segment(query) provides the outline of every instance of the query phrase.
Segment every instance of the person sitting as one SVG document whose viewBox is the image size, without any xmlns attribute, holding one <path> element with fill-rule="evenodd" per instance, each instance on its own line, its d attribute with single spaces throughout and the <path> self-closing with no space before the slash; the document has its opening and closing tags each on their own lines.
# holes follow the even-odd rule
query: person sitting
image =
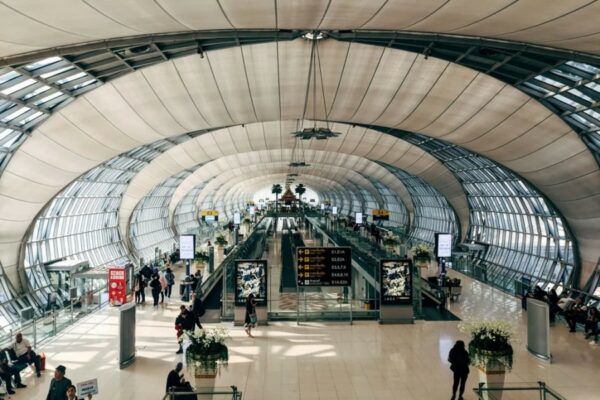
<svg viewBox="0 0 600 400">
<path fill-rule="evenodd" d="M 3 349 L 9 352 L 16 362 L 21 363 L 25 363 L 28 365 L 34 364 L 37 378 L 41 376 L 40 367 L 40 358 L 32 349 L 31 345 L 29 341 L 23 337 L 22 333 L 18 332 L 15 337 L 15 341 L 10 348 Z"/>
<path fill-rule="evenodd" d="M 565 311 L 565 318 L 570 329 L 569 332 L 576 332 L 576 325 L 577 321 L 584 309 L 583 303 L 581 298 L 579 298 L 574 301 L 576 302 L 571 303 Z"/>
<path fill-rule="evenodd" d="M 26 388 L 27 386 L 22 383 L 20 373 L 20 369 L 13 366 L 9 365 L 9 361 L 6 357 L 3 349 L 0 356 L 0 376 L 6 383 L 7 392 L 10 394 L 14 393 L 12 390 L 12 381 L 11 377 L 13 377 L 17 388 Z"/>
<path fill-rule="evenodd" d="M 193 392 L 193 388 L 192 388 L 190 383 L 185 380 L 184 376 L 181 372 L 183 368 L 183 364 L 179 361 L 176 365 L 175 369 L 171 370 L 168 375 L 166 385 L 166 393 L 168 394 L 174 392 Z M 189 397 L 195 400 L 197 396 L 195 394 L 191 394 Z M 178 396 L 175 398 L 184 400 L 183 399 L 188 396 Z"/>
</svg>

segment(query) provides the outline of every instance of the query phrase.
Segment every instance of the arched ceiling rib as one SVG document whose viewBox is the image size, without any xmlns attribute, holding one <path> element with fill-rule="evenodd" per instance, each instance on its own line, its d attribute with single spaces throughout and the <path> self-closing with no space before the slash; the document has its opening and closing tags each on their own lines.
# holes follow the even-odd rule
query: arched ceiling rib
<svg viewBox="0 0 600 400">
<path fill-rule="evenodd" d="M 160 0 L 155 2 L 90 0 L 83 2 L 60 0 L 48 2 L 9 0 L 0 5 L 3 22 L 0 32 L 0 57 L 68 44 L 135 35 L 213 29 L 263 29 L 398 30 L 447 33 L 469 36 L 480 36 L 534 43 L 594 53 L 599 53 L 600 28 L 596 22 L 599 7 L 596 2 L 585 0 L 573 0 L 566 2 L 548 2 L 544 0 L 464 3 L 459 1 L 425 0 L 417 2 L 404 0 L 372 1 L 348 0 L 312 0 L 308 1 L 272 0 L 249 0 L 241 2 L 235 0 L 203 1 Z"/>
<path fill-rule="evenodd" d="M 1 256 L 8 255 L 9 264 L 16 261 L 16 247 L 27 226 L 39 209 L 68 182 L 98 163 L 136 145 L 198 129 L 258 121 L 313 117 L 303 112 L 312 108 L 299 93 L 305 93 L 311 43 L 301 40 L 277 44 L 273 43 L 214 51 L 204 56 L 190 56 L 155 65 L 115 80 L 79 98 L 48 119 L 15 154 L 2 177 L 0 219 L 6 222 L 7 232 L 2 239 Z M 597 197 L 597 164 L 575 133 L 546 108 L 517 90 L 483 74 L 431 57 L 426 60 L 408 52 L 325 40 L 319 47 L 325 86 L 316 85 L 318 92 L 324 91 L 330 119 L 411 130 L 457 143 L 511 167 L 539 187 L 578 178 L 588 199 L 572 201 L 573 210 L 582 205 L 589 210 L 585 224 L 600 218 L 600 206 L 592 199 Z M 337 150 L 387 162 L 396 158 L 401 165 L 404 151 L 395 152 L 393 138 L 369 134 L 355 147 Z M 197 146 L 191 153 L 204 161 L 241 151 L 252 151 L 256 142 L 264 142 L 263 148 L 279 148 L 288 131 L 274 135 L 275 142 L 266 144 L 267 131 L 257 130 L 248 143 L 236 143 L 220 150 L 225 143 L 207 143 L 208 148 L 216 150 L 210 156 Z M 432 179 L 440 181 L 456 182 L 442 166 Z M 149 183 L 157 183 L 142 172 L 131 193 L 135 193 L 145 178 Z M 564 193 L 554 191 L 547 195 L 558 205 Z M 316 118 L 324 118 L 323 105 L 318 104 Z M 324 144 L 314 143 L 315 149 L 338 142 L 329 140 Z M 573 231 L 578 234 L 577 220 L 572 219 Z M 134 206 L 127 197 L 124 202 L 126 209 Z M 191 155 L 179 154 L 186 161 Z M 577 166 L 569 164 L 576 157 Z"/>
</svg>

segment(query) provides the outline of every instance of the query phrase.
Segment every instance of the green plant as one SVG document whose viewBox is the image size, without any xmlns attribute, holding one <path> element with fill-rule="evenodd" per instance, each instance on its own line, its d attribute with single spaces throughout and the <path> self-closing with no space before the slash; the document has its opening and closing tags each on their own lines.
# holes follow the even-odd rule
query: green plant
<svg viewBox="0 0 600 400">
<path fill-rule="evenodd" d="M 501 365 L 508 369 L 512 369 L 513 355 L 513 350 L 511 344 L 511 337 L 515 334 L 512 327 L 507 321 L 475 321 L 473 322 L 465 322 L 459 324 L 459 331 L 471 334 L 471 340 L 468 346 L 472 364 L 483 369 L 487 368 L 491 362 Z"/>
<path fill-rule="evenodd" d="M 398 244 L 399 243 L 399 239 L 397 236 L 391 235 L 387 235 L 389 236 L 385 236 L 383 240 L 383 244 L 386 246 L 394 246 Z"/>
<path fill-rule="evenodd" d="M 223 235 L 218 235 L 215 240 L 215 243 L 219 246 L 221 247 L 227 245 L 228 243 L 228 242 Z"/>
<path fill-rule="evenodd" d="M 411 251 L 413 255 L 413 258 L 418 259 L 422 259 L 431 260 L 432 251 L 430 247 L 428 245 L 421 243 L 411 248 Z"/>
<path fill-rule="evenodd" d="M 213 329 L 201 329 L 197 334 L 186 330 L 186 334 L 190 341 L 190 343 L 186 350 L 186 360 L 188 364 L 203 369 L 216 369 L 217 363 L 220 362 L 226 364 L 228 360 L 228 348 L 225 344 L 226 339 L 229 337 L 226 329 L 222 328 L 217 328 Z"/>
<path fill-rule="evenodd" d="M 281 185 L 279 184 L 274 184 L 272 188 L 272 193 L 276 195 L 276 212 L 278 209 L 278 198 L 279 194 L 281 194 L 283 190 Z"/>
<path fill-rule="evenodd" d="M 197 251 L 195 252 L 194 261 L 205 262 L 207 262 L 209 258 L 208 254 L 203 252 L 199 252 Z"/>
</svg>

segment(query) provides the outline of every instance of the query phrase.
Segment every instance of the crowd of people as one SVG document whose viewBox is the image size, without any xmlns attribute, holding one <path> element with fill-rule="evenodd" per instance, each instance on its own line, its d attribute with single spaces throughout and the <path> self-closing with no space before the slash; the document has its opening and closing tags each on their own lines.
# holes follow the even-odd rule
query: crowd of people
<svg viewBox="0 0 600 400">
<path fill-rule="evenodd" d="M 160 298 L 160 304 L 164 303 L 165 298 L 171 298 L 172 288 L 175 283 L 175 276 L 171 268 L 167 268 L 163 274 L 156 268 L 153 269 L 146 265 L 135 275 L 133 289 L 134 287 L 135 298 L 136 304 L 145 304 L 146 293 L 145 292 L 147 287 L 151 287 L 151 292 L 153 299 L 153 306 L 158 307 Z"/>
<path fill-rule="evenodd" d="M 527 304 L 527 299 L 531 298 L 548 303 L 549 309 L 550 323 L 556 322 L 556 316 L 562 316 L 566 322 L 569 328 L 569 332 L 573 333 L 577 331 L 577 325 L 579 324 L 583 326 L 586 339 L 592 338 L 594 342 L 598 343 L 598 325 L 600 321 L 600 312 L 596 306 L 590 305 L 585 305 L 581 297 L 574 297 L 566 291 L 559 296 L 554 288 L 551 289 L 547 292 L 537 285 L 532 292 L 530 290 L 522 299 L 522 305 L 526 310 Z"/>
</svg>

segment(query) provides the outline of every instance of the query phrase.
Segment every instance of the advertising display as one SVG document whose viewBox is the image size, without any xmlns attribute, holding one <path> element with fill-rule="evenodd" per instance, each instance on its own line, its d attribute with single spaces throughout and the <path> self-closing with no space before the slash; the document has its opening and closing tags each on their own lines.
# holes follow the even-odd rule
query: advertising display
<svg viewBox="0 0 600 400">
<path fill-rule="evenodd" d="M 234 214 L 233 221 L 234 224 L 240 224 L 241 222 L 241 214 L 239 212 L 235 212 Z"/>
<path fill-rule="evenodd" d="M 436 256 L 437 258 L 444 257 L 451 257 L 452 245 L 452 235 L 444 233 L 435 233 L 435 242 Z"/>
<path fill-rule="evenodd" d="M 345 247 L 297 247 L 297 278 L 298 286 L 351 286 L 352 279 L 351 248 Z"/>
<path fill-rule="evenodd" d="M 247 298 L 250 293 L 254 294 L 257 305 L 262 306 L 266 306 L 267 298 L 267 260 L 235 260 L 236 267 L 235 292 L 235 303 L 239 306 L 244 306 L 246 302 Z"/>
<path fill-rule="evenodd" d="M 179 239 L 180 259 L 185 260 L 190 260 L 194 259 L 195 253 L 195 235 L 180 235 Z"/>
<path fill-rule="evenodd" d="M 338 210 L 337 206 L 333 206 L 332 209 L 332 213 L 333 215 L 337 215 L 338 214 Z"/>
<path fill-rule="evenodd" d="M 108 268 L 108 286 L 109 304 L 114 306 L 118 306 L 122 305 L 126 303 L 126 273 L 125 268 L 117 267 L 113 268 Z"/>
<path fill-rule="evenodd" d="M 326 204 L 322 203 L 320 205 L 321 210 L 324 210 L 325 209 L 325 205 Z"/>
<path fill-rule="evenodd" d="M 363 222 L 363 214 L 361 212 L 357 212 L 356 215 L 355 220 L 356 224 L 362 224 Z"/>
<path fill-rule="evenodd" d="M 373 209 L 372 211 L 373 221 L 389 220 L 389 216 L 390 214 L 389 210 L 385 209 Z"/>
<path fill-rule="evenodd" d="M 381 259 L 380 263 L 381 289 L 381 300 L 383 305 L 412 304 L 412 284 L 411 261 L 407 259 L 399 260 L 394 260 L 390 259 L 386 260 Z"/>
</svg>

